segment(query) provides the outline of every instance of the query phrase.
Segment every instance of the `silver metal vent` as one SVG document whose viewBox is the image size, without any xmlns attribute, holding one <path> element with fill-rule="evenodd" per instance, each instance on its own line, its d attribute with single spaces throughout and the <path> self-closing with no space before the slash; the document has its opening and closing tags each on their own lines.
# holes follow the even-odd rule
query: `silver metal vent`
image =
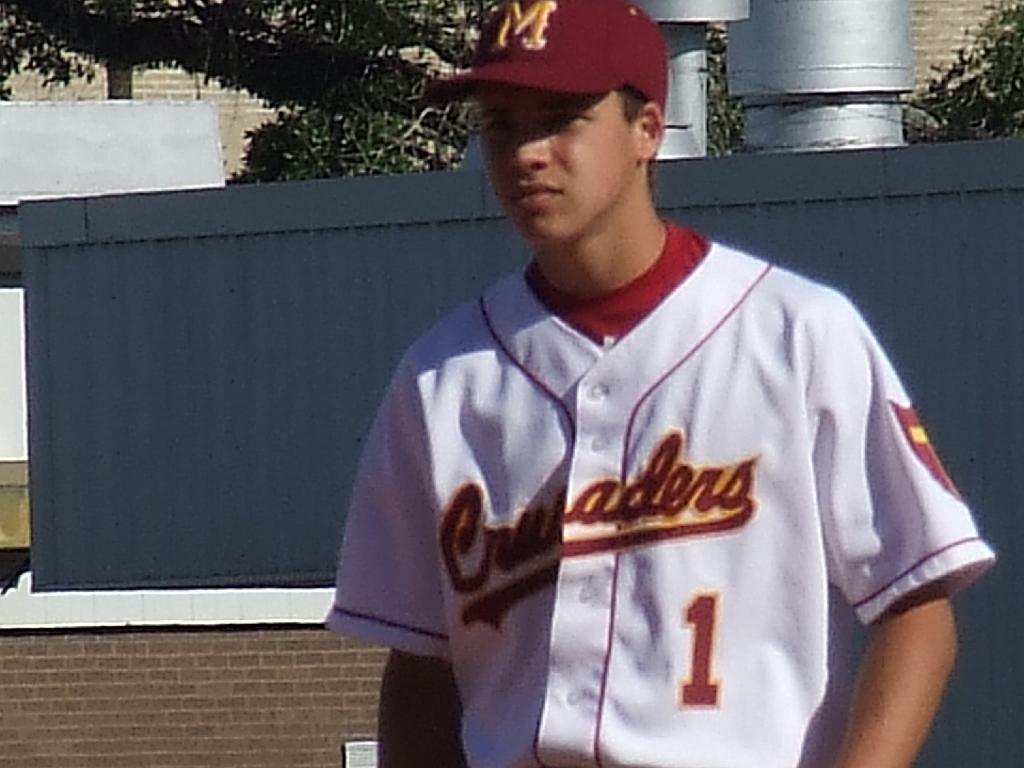
<svg viewBox="0 0 1024 768">
<path fill-rule="evenodd" d="M 903 143 L 901 94 L 912 90 L 914 73 L 909 1 L 905 0 L 763 0 L 753 3 L 749 19 L 729 26 L 727 63 L 730 93 L 743 100 L 746 149 L 757 152 L 837 149 L 899 145 Z"/>
</svg>

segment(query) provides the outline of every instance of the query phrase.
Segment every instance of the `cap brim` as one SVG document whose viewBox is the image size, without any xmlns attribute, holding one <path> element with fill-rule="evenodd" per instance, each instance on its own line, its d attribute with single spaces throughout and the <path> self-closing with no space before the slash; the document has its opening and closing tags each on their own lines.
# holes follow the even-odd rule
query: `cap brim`
<svg viewBox="0 0 1024 768">
<path fill-rule="evenodd" d="M 451 77 L 432 81 L 426 87 L 423 100 L 429 103 L 441 104 L 473 97 L 481 88 L 494 85 L 517 86 L 561 93 L 588 94 L 605 93 L 622 86 L 622 83 L 610 83 L 593 75 L 590 71 L 578 70 L 569 76 L 563 68 L 553 73 L 551 65 L 540 66 L 530 62 L 494 62 Z"/>
</svg>

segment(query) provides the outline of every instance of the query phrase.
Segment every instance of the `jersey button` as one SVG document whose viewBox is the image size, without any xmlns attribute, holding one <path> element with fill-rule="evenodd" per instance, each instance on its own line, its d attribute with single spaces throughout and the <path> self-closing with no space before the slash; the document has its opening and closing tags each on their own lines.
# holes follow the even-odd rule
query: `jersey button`
<svg viewBox="0 0 1024 768">
<path fill-rule="evenodd" d="M 609 393 L 608 387 L 604 384 L 594 384 L 589 387 L 588 392 L 588 397 L 593 401 L 599 401 L 604 399 Z"/>
<path fill-rule="evenodd" d="M 591 445 L 592 450 L 596 452 L 601 452 L 607 448 L 607 441 L 600 437 L 597 437 L 592 440 Z"/>
</svg>

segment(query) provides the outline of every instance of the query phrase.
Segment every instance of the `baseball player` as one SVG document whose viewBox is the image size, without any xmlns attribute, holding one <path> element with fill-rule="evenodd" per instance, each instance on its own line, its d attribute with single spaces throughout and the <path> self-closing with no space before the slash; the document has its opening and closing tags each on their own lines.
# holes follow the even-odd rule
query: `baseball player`
<svg viewBox="0 0 1024 768">
<path fill-rule="evenodd" d="M 910 766 L 923 742 L 954 661 L 956 633 L 949 597 L 984 571 L 994 558 L 940 462 L 892 366 L 856 310 L 839 293 L 658 218 L 648 180 L 664 129 L 666 53 L 658 28 L 643 12 L 621 0 L 506 0 L 483 30 L 472 70 L 432 85 L 432 99 L 476 99 L 487 171 L 505 213 L 533 251 L 531 262 L 446 318 L 412 345 L 400 363 L 377 415 L 356 477 L 329 627 L 392 648 L 380 695 L 381 766 L 717 768 L 890 768 Z M 867 625 L 868 646 L 859 664 L 849 660 L 856 620 Z"/>
</svg>

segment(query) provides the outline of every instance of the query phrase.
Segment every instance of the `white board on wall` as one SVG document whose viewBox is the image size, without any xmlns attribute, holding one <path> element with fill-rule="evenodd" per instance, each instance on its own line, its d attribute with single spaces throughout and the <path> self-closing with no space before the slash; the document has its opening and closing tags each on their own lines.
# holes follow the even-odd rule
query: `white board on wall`
<svg viewBox="0 0 1024 768">
<path fill-rule="evenodd" d="M 224 186 L 224 164 L 216 106 L 206 102 L 159 102 L 127 101 L 46 102 L 4 102 L 0 107 L 0 205 L 11 205 L 26 199 L 216 187 Z"/>
<path fill-rule="evenodd" d="M 0 289 L 0 461 L 27 461 L 26 398 L 23 305 L 23 291 L 19 289 Z"/>
</svg>

